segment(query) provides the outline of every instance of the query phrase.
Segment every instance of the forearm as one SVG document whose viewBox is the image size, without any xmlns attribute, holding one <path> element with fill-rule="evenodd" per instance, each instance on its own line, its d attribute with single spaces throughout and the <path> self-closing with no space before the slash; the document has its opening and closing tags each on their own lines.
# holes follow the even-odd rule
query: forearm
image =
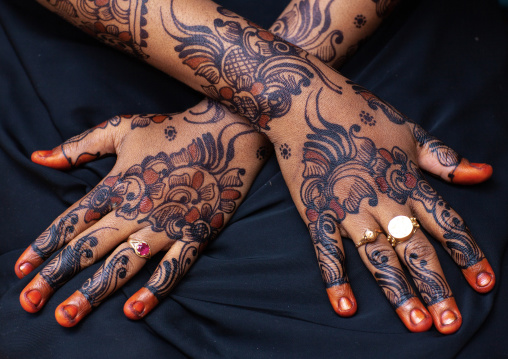
<svg viewBox="0 0 508 359">
<path fill-rule="evenodd" d="M 82 29 L 106 43 L 131 54 L 150 63 L 201 91 L 206 87 L 211 90 L 210 83 L 195 80 L 213 80 L 221 69 L 218 62 L 222 61 L 231 44 L 217 37 L 196 33 L 196 43 L 188 47 L 185 51 L 197 51 L 187 57 L 182 51 L 179 56 L 185 58 L 184 67 L 173 49 L 177 46 L 186 47 L 169 34 L 183 38 L 187 37 L 178 30 L 178 23 L 174 23 L 171 17 L 172 2 L 165 0 L 146 1 L 135 0 L 119 3 L 110 1 L 58 0 L 37 0 L 42 4 Z M 273 32 L 291 42 L 315 55 L 321 60 L 331 65 L 342 63 L 361 41 L 370 35 L 379 24 L 382 18 L 396 1 L 389 2 L 383 1 L 384 7 L 371 0 L 344 1 L 336 0 L 293 0 L 271 28 Z M 208 10 L 199 5 L 200 13 L 193 14 L 187 3 L 189 10 L 181 13 L 188 14 L 180 19 L 181 26 L 198 24 L 213 30 L 214 17 L 232 20 L 244 29 L 247 24 L 242 18 L 229 19 L 217 13 L 217 7 L 212 3 L 207 3 Z M 230 87 L 241 90 L 247 85 L 242 83 Z M 219 81 L 215 89 L 227 87 Z M 268 117 L 260 115 L 262 124 Z M 242 73 L 248 77 L 253 78 L 253 74 Z M 304 57 L 304 53 L 297 56 Z"/>
</svg>

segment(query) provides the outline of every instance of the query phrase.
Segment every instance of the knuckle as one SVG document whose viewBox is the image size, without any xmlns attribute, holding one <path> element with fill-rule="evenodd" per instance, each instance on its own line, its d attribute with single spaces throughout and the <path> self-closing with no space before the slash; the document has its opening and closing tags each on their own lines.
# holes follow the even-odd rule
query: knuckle
<svg viewBox="0 0 508 359">
<path fill-rule="evenodd" d="M 437 255 L 433 246 L 426 240 L 413 240 L 408 243 L 404 251 L 406 260 L 424 260 L 429 263 L 438 261 Z"/>
</svg>

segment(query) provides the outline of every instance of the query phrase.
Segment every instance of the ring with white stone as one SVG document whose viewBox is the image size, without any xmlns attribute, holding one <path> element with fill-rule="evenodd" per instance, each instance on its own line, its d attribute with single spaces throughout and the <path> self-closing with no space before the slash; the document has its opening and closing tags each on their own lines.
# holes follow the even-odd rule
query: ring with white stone
<svg viewBox="0 0 508 359">
<path fill-rule="evenodd" d="M 377 238 L 382 232 L 381 230 L 373 230 L 367 229 L 364 233 L 363 237 L 356 245 L 355 243 L 356 248 L 358 248 L 368 243 L 374 242 Z"/>
<path fill-rule="evenodd" d="M 151 250 L 149 244 L 146 242 L 141 240 L 137 240 L 129 239 L 127 242 L 133 249 L 136 255 L 141 258 L 150 259 L 151 257 Z"/>
<path fill-rule="evenodd" d="M 396 247 L 400 243 L 406 241 L 411 238 L 420 226 L 415 217 L 411 217 L 403 216 L 397 216 L 392 218 L 388 224 L 388 233 L 387 238 L 390 243 L 392 247 Z"/>
</svg>

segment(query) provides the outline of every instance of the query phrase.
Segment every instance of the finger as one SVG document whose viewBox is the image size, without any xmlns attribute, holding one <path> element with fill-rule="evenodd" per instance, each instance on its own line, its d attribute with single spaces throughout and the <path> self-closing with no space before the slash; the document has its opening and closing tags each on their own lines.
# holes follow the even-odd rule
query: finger
<svg viewBox="0 0 508 359">
<path fill-rule="evenodd" d="M 384 234 L 376 232 L 376 223 L 364 229 L 364 236 L 354 240 L 356 244 L 368 242 L 359 247 L 359 253 L 366 266 L 371 272 L 380 287 L 395 310 L 400 319 L 409 330 L 413 332 L 422 332 L 428 330 L 432 325 L 432 317 L 425 307 L 417 297 L 406 277 L 395 252 L 387 240 Z M 349 233 L 362 233 L 359 227 L 355 231 Z"/>
<path fill-rule="evenodd" d="M 116 220 L 113 214 L 110 219 L 106 217 L 95 225 L 73 240 L 52 260 L 45 266 L 23 290 L 20 295 L 20 301 L 23 308 L 30 312 L 37 312 L 43 307 L 55 291 L 68 281 L 78 272 L 94 263 L 100 258 L 110 251 L 115 247 L 133 231 L 132 227 L 127 223 Z M 111 223 L 116 223 L 113 225 L 108 225 Z"/>
<path fill-rule="evenodd" d="M 31 160 L 38 164 L 57 169 L 63 170 L 72 168 L 84 163 L 94 160 L 106 154 L 110 154 L 115 153 L 115 136 L 119 135 L 117 127 L 120 122 L 120 117 L 116 116 L 87 131 L 68 140 L 59 146 L 51 150 L 36 151 L 32 153 Z"/>
<path fill-rule="evenodd" d="M 427 306 L 429 311 L 432 315 L 434 324 L 438 331 L 444 334 L 449 334 L 457 331 L 460 327 L 462 323 L 462 317 L 453 297 L 451 289 L 446 280 L 434 249 L 424 235 L 421 230 L 417 230 L 410 239 L 396 245 L 395 250 L 407 267 L 419 292 Z"/>
<path fill-rule="evenodd" d="M 15 265 L 15 272 L 19 279 L 27 275 L 40 265 L 55 252 L 78 235 L 91 226 L 98 220 L 108 213 L 122 202 L 121 186 L 117 186 L 120 176 L 108 176 L 91 191 L 78 202 L 74 204 L 51 224 L 23 253 L 18 259 Z"/>
<path fill-rule="evenodd" d="M 55 312 L 55 316 L 58 323 L 65 327 L 73 327 L 91 312 L 93 308 L 97 307 L 113 293 L 133 277 L 144 265 L 150 257 L 165 248 L 169 248 L 170 242 L 165 233 L 157 233 L 152 231 L 150 227 L 145 228 L 131 235 L 127 242 L 121 244 L 108 258 L 97 272 L 77 291 L 70 297 L 58 306 Z"/>
<path fill-rule="evenodd" d="M 466 159 L 461 157 L 451 148 L 438 139 L 428 133 L 418 125 L 414 124 L 413 134 L 419 145 L 418 163 L 421 168 L 449 182 L 466 185 L 471 185 L 483 182 L 490 178 L 493 172 L 492 166 L 485 164 L 471 163 Z"/>
<path fill-rule="evenodd" d="M 428 232 L 440 242 L 455 262 L 461 269 L 466 279 L 473 289 L 481 293 L 486 293 L 493 289 L 495 282 L 495 275 L 493 270 L 485 256 L 473 238 L 470 231 L 463 220 L 442 197 L 437 194 L 428 184 L 424 184 L 420 192 L 422 200 L 416 204 L 414 209 L 421 223 Z"/>
<path fill-rule="evenodd" d="M 138 320 L 144 317 L 153 310 L 163 298 L 167 296 L 187 272 L 190 268 L 203 248 L 205 244 L 194 240 L 183 239 L 175 242 L 156 269 L 148 282 L 137 292 L 127 300 L 124 306 L 124 313 L 129 319 Z"/>
<path fill-rule="evenodd" d="M 355 314 L 357 310 L 357 303 L 346 273 L 344 250 L 340 230 L 337 224 L 338 222 L 333 211 L 326 211 L 320 214 L 316 213 L 312 210 L 308 210 L 306 214 L 307 218 L 310 222 L 308 226 L 322 276 L 330 302 L 335 312 L 342 317 L 349 317 Z"/>
</svg>

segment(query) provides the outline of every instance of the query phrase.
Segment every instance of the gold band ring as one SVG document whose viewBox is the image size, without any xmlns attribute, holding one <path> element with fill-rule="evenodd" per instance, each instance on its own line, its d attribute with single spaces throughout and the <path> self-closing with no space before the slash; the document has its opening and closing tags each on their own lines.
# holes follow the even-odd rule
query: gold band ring
<svg viewBox="0 0 508 359">
<path fill-rule="evenodd" d="M 146 241 L 129 239 L 127 242 L 133 249 L 136 255 L 141 258 L 150 259 L 151 257 L 151 250 L 149 245 Z"/>
<path fill-rule="evenodd" d="M 356 245 L 355 243 L 356 248 L 358 248 L 368 243 L 374 242 L 381 233 L 384 233 L 380 230 L 373 230 L 367 229 L 364 233 L 363 237 Z"/>
<path fill-rule="evenodd" d="M 415 217 L 411 217 L 403 216 L 396 216 L 390 220 L 387 227 L 388 231 L 387 239 L 393 247 L 395 247 L 402 242 L 406 241 L 411 238 L 420 226 Z"/>
</svg>

